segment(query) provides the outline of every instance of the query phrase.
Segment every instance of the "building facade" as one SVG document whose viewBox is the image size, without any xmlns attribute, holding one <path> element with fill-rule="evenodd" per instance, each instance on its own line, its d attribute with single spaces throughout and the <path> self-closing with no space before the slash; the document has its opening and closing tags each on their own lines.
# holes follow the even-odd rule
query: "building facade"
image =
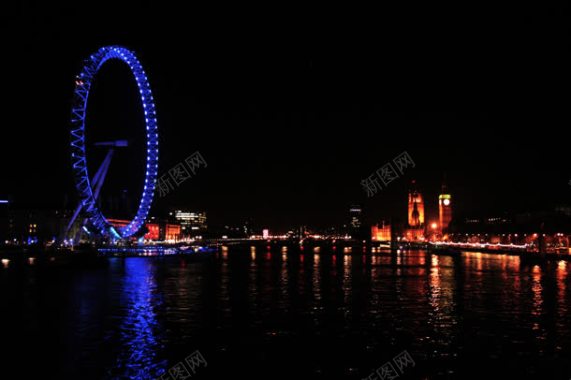
<svg viewBox="0 0 571 380">
<path fill-rule="evenodd" d="M 408 196 L 408 224 L 410 228 L 423 228 L 425 223 L 425 213 L 423 197 L 416 187 L 416 182 L 413 180 Z"/>
<path fill-rule="evenodd" d="M 207 217 L 205 212 L 195 212 L 180 210 L 176 210 L 171 212 L 171 216 L 180 224 L 181 228 L 181 236 L 193 236 L 202 235 L 207 229 Z"/>
</svg>

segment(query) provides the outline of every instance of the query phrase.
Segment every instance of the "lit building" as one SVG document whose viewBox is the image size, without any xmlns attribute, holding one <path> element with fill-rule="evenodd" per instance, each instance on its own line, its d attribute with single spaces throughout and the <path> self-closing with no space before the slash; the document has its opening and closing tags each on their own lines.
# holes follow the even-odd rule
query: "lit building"
<svg viewBox="0 0 571 380">
<path fill-rule="evenodd" d="M 422 195 L 416 188 L 416 184 L 413 179 L 411 188 L 409 192 L 408 201 L 408 221 L 409 227 L 414 228 L 421 228 L 424 226 L 425 220 L 424 204 Z"/>
<path fill-rule="evenodd" d="M 439 196 L 439 224 L 442 232 L 446 232 L 448 230 L 450 223 L 452 219 L 452 214 L 451 195 L 449 194 L 445 184 L 443 184 L 441 193 Z"/>
<path fill-rule="evenodd" d="M 2 208 L 0 208 L 0 243 L 5 244 L 52 244 L 57 238 L 67 223 L 69 215 L 65 212 L 60 210 L 48 209 L 37 210 L 33 209 L 15 209 L 10 210 L 6 209 L 2 212 Z"/>
<path fill-rule="evenodd" d="M 180 240 L 181 236 L 181 225 L 175 224 L 166 224 L 165 229 L 165 238 L 164 240 L 168 242 L 176 242 Z"/>
<path fill-rule="evenodd" d="M 181 238 L 181 225 L 163 221 L 161 222 L 147 222 L 145 225 L 147 231 L 144 236 L 144 239 L 150 241 L 157 241 L 178 242 Z M 123 228 L 131 222 L 129 220 L 113 219 L 107 219 L 114 227 L 119 228 Z"/>
<path fill-rule="evenodd" d="M 155 241 L 159 240 L 160 234 L 160 228 L 158 223 L 147 223 L 146 226 L 148 232 L 144 235 L 144 239 L 148 240 Z"/>
<path fill-rule="evenodd" d="M 391 237 L 391 225 L 387 223 L 383 222 L 379 223 L 381 224 L 373 225 L 371 228 L 371 240 L 374 242 L 389 242 L 392 240 Z"/>
<path fill-rule="evenodd" d="M 416 187 L 416 183 L 413 179 L 408 195 L 407 226 L 404 231 L 403 239 L 409 241 L 424 241 L 425 237 L 425 213 L 423 197 Z"/>
<path fill-rule="evenodd" d="M 362 223 L 362 209 L 360 205 L 352 205 L 350 208 L 349 212 L 350 216 L 350 227 L 353 229 L 358 229 L 361 227 Z"/>
<path fill-rule="evenodd" d="M 406 228 L 403 238 L 404 240 L 414 242 L 423 241 L 425 240 L 425 236 L 424 229 L 420 228 L 408 228 L 407 230 Z"/>
<path fill-rule="evenodd" d="M 182 235 L 190 235 L 199 234 L 205 231 L 207 228 L 206 219 L 207 221 L 206 212 L 193 212 L 178 210 L 170 213 L 181 225 L 181 231 Z"/>
</svg>

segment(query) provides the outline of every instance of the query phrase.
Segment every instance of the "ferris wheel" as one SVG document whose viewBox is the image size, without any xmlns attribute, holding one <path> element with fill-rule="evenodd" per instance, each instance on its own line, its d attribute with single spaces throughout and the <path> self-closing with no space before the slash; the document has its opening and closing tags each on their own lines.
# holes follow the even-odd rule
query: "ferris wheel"
<svg viewBox="0 0 571 380">
<path fill-rule="evenodd" d="M 138 232 L 145 222 L 152 203 L 158 171 L 158 130 L 155 107 L 151 90 L 147 77 L 141 64 L 133 52 L 121 46 L 107 46 L 99 49 L 86 60 L 80 74 L 76 77 L 71 120 L 71 154 L 75 185 L 79 196 L 80 202 L 68 225 L 67 232 L 69 232 L 83 210 L 85 217 L 82 227 L 87 234 L 116 240 L 130 237 Z M 90 89 L 93 79 L 100 68 L 108 61 L 114 59 L 122 61 L 129 67 L 136 81 L 143 107 L 146 130 L 146 168 L 144 186 L 138 209 L 130 222 L 124 227 L 116 228 L 109 222 L 97 205 L 97 199 L 111 161 L 114 149 L 128 145 L 126 140 L 97 143 L 96 145 L 109 147 L 109 151 L 100 167 L 90 179 L 87 167 L 86 145 L 85 141 L 86 121 L 86 113 Z"/>
</svg>

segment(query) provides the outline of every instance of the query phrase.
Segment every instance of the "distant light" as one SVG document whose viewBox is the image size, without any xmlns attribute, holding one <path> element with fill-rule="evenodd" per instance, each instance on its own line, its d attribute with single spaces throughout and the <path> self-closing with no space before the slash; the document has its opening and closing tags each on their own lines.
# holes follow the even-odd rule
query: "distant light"
<svg viewBox="0 0 571 380">
<path fill-rule="evenodd" d="M 433 230 L 437 229 L 438 225 L 437 223 L 433 222 L 431 225 L 431 227 Z"/>
<path fill-rule="evenodd" d="M 1 261 L 4 268 L 8 268 L 10 261 L 9 259 L 2 259 Z"/>
<path fill-rule="evenodd" d="M 0 204 L 7 204 L 10 202 L 7 200 L 0 200 Z"/>
<path fill-rule="evenodd" d="M 450 204 L 450 199 L 447 198 L 443 200 L 443 203 L 445 206 L 449 206 Z"/>
</svg>

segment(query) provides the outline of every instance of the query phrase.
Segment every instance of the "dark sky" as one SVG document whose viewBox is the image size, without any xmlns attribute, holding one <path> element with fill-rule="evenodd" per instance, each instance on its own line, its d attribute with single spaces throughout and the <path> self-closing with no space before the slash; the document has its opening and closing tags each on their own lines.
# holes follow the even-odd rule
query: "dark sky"
<svg viewBox="0 0 571 380">
<path fill-rule="evenodd" d="M 468 9 L 337 9 L 204 8 L 129 2 L 76 6 L 26 2 L 3 13 L 3 118 L 0 156 L 1 168 L 0 197 L 9 197 L 17 204 L 38 207 L 62 207 L 65 197 L 74 198 L 68 147 L 70 109 L 74 78 L 84 58 L 106 44 L 120 44 L 135 50 L 147 71 L 156 100 L 160 133 L 161 169 L 166 170 L 198 149 L 209 165 L 165 198 L 154 203 L 154 213 L 173 207 L 207 210 L 211 224 L 235 223 L 250 217 L 262 225 L 280 228 L 298 224 L 325 226 L 341 223 L 351 202 L 362 203 L 370 219 L 404 214 L 408 182 L 415 177 L 426 195 L 428 210 L 434 210 L 442 176 L 445 172 L 459 213 L 488 213 L 546 207 L 556 203 L 569 203 L 571 171 L 569 167 L 569 55 L 567 5 L 545 9 L 520 8 Z M 99 74 L 89 109 L 93 138 L 142 137 L 140 107 L 128 71 L 119 64 L 110 64 Z M 417 165 L 375 197 L 367 199 L 358 182 L 405 149 Z M 132 149 L 115 160 L 108 187 L 138 189 L 136 139 Z"/>
</svg>

